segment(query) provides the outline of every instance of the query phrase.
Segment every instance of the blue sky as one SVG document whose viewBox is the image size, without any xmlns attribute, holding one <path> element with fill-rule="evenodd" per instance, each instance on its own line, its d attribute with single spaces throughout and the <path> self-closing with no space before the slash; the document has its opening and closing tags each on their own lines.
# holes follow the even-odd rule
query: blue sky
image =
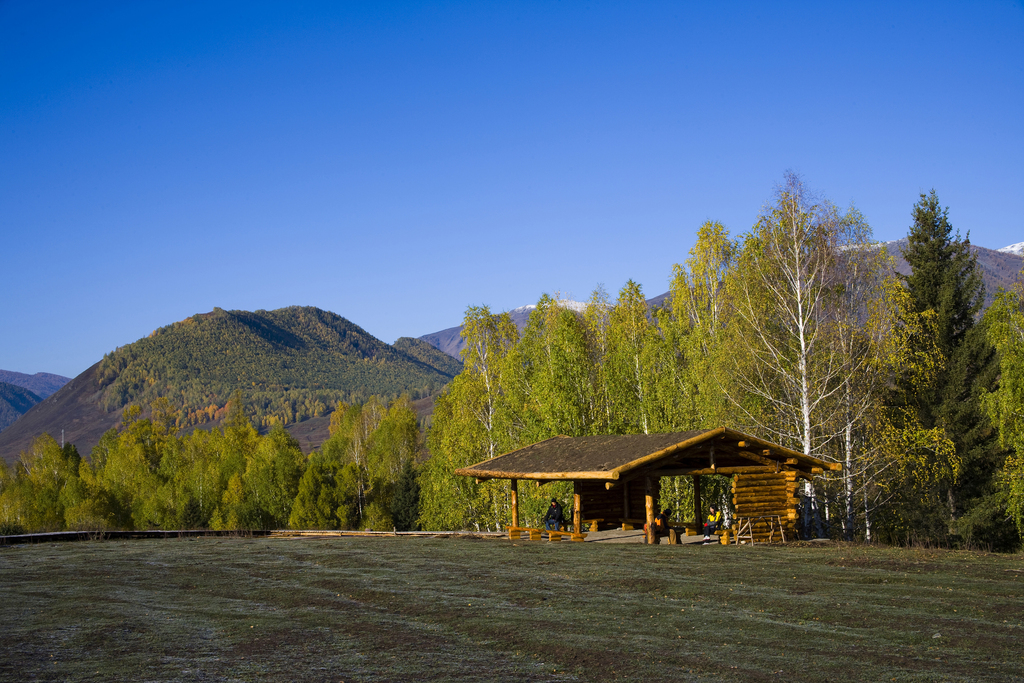
<svg viewBox="0 0 1024 683">
<path fill-rule="evenodd" d="M 882 241 L 905 236 L 917 194 L 935 187 L 956 228 L 984 247 L 996 248 L 1024 240 L 1024 13 L 1021 2 L 961 3 L 321 3 L 56 2 L 0 1 L 0 230 L 5 284 L 0 302 L 0 369 L 77 375 L 107 352 L 176 320 L 213 309 L 270 309 L 297 304 L 331 309 L 388 342 L 457 325 L 471 303 L 507 310 L 557 291 L 583 300 L 600 283 L 613 295 L 632 277 L 650 297 L 667 290 L 672 264 L 684 261 L 703 220 L 719 219 L 736 235 L 748 230 L 787 168 L 800 172 L 807 185 L 840 205 L 857 204 Z"/>
</svg>

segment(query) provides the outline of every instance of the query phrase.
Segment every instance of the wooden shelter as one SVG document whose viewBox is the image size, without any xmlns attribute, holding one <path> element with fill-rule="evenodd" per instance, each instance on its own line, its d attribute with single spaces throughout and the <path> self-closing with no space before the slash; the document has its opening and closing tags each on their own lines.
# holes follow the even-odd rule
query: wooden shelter
<svg viewBox="0 0 1024 683">
<path fill-rule="evenodd" d="M 642 435 L 611 435 L 551 438 L 454 472 L 459 475 L 475 477 L 479 481 L 494 479 L 511 479 L 512 527 L 519 527 L 518 480 L 531 480 L 541 483 L 565 479 L 574 482 L 573 523 L 577 533 L 587 524 L 594 531 L 647 523 L 649 542 L 656 542 L 654 526 L 661 476 L 692 476 L 694 484 L 694 519 L 701 524 L 700 475 L 722 475 L 731 477 L 736 521 L 752 541 L 769 541 L 784 537 L 795 538 L 799 481 L 828 470 L 838 470 L 842 467 L 724 427 L 711 430 Z"/>
</svg>

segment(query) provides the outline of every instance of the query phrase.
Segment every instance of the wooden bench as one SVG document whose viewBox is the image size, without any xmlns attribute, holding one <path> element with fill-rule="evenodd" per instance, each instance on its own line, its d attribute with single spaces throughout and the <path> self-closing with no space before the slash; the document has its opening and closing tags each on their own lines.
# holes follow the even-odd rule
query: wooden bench
<svg viewBox="0 0 1024 683">
<path fill-rule="evenodd" d="M 584 533 L 569 532 L 553 531 L 545 531 L 548 535 L 548 540 L 551 542 L 559 542 L 565 537 L 572 541 L 583 542 L 588 534 Z"/>
<path fill-rule="evenodd" d="M 646 519 L 626 518 L 621 518 L 619 520 L 622 524 L 622 530 L 633 530 L 639 527 L 641 530 L 646 523 Z"/>
<path fill-rule="evenodd" d="M 528 540 L 542 540 L 542 531 L 536 528 L 522 527 L 507 527 L 510 540 L 522 540 L 524 532 L 528 534 Z"/>
<path fill-rule="evenodd" d="M 580 525 L 585 528 L 589 526 L 589 532 L 598 532 L 598 524 L 605 521 L 603 518 L 596 518 L 594 519 L 590 519 L 582 520 Z"/>
</svg>

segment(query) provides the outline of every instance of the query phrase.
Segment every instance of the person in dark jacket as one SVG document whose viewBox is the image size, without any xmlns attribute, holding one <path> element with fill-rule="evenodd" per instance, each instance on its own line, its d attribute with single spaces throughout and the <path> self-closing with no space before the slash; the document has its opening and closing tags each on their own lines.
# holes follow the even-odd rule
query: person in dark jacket
<svg viewBox="0 0 1024 683">
<path fill-rule="evenodd" d="M 667 536 L 670 530 L 669 523 L 669 519 L 671 515 L 671 510 L 667 509 L 656 515 L 654 519 L 655 527 L 655 531 L 658 536 Z"/>
<path fill-rule="evenodd" d="M 563 511 L 562 507 L 557 500 L 553 498 L 544 518 L 545 528 L 548 530 L 559 530 L 563 521 Z"/>
</svg>

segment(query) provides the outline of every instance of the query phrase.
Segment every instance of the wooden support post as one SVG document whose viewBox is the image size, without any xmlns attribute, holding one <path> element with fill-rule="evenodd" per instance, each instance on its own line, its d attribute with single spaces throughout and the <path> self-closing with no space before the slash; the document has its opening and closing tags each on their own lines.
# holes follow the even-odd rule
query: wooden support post
<svg viewBox="0 0 1024 683">
<path fill-rule="evenodd" d="M 631 518 L 630 509 L 630 502 L 629 491 L 631 482 L 628 481 L 624 483 L 623 490 L 623 518 Z"/>
<path fill-rule="evenodd" d="M 655 504 L 653 496 L 653 487 L 651 477 L 647 476 L 645 479 L 645 497 L 646 519 L 646 538 L 648 544 L 657 544 L 658 540 L 655 528 L 654 520 L 655 514 Z"/>
<path fill-rule="evenodd" d="M 511 495 L 511 525 L 514 527 L 519 527 L 518 493 L 518 479 L 510 479 L 511 487 L 510 486 Z"/>
<path fill-rule="evenodd" d="M 579 481 L 573 481 L 573 518 L 574 532 L 578 534 L 582 532 L 582 527 L 581 492 L 581 486 Z"/>
<path fill-rule="evenodd" d="M 698 528 L 698 530 L 702 530 L 703 524 L 701 500 L 701 492 L 700 475 L 694 475 L 693 480 L 694 496 L 693 500 L 694 504 L 694 521 Z"/>
</svg>

